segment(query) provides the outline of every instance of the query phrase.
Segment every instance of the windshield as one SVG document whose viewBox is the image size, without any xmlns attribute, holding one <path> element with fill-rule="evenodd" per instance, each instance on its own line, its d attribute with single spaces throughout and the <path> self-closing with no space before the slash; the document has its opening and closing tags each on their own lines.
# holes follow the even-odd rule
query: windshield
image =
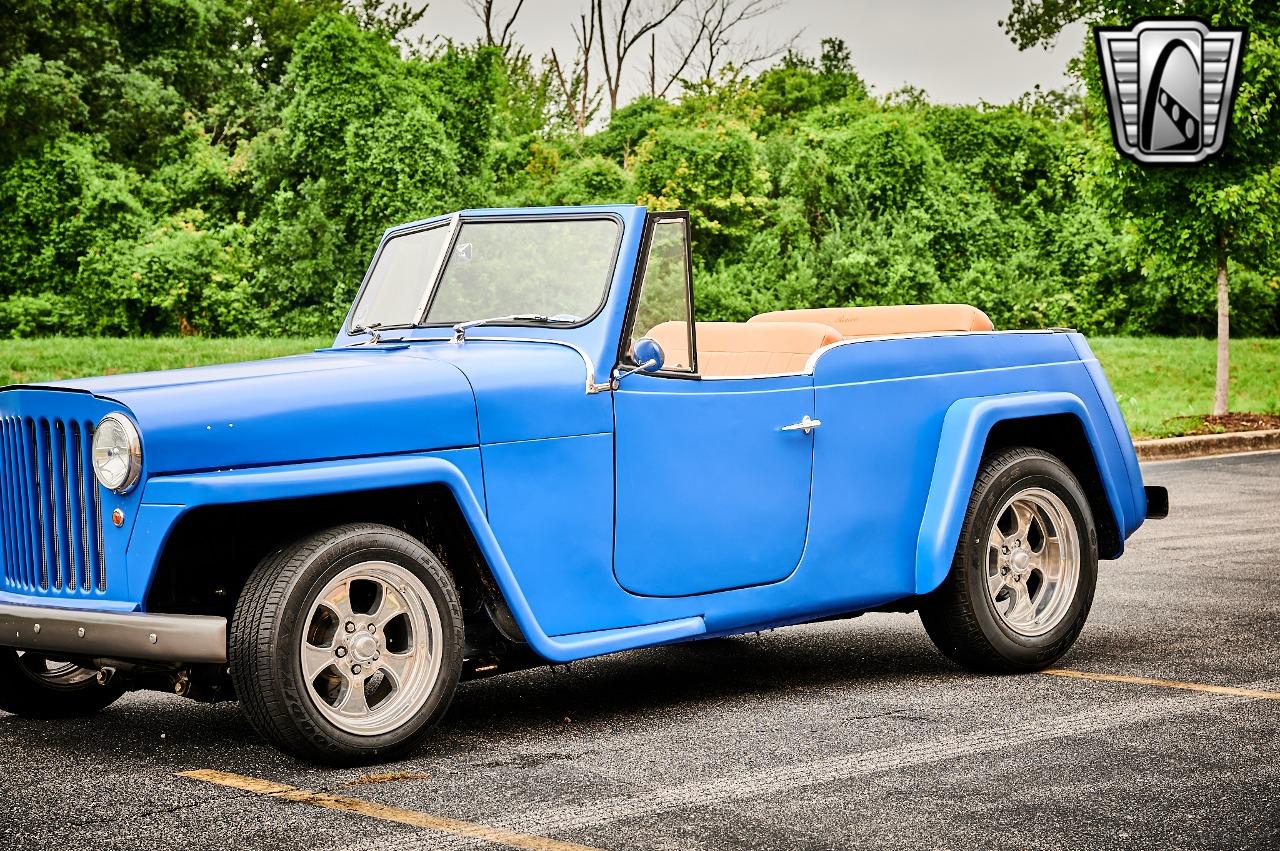
<svg viewBox="0 0 1280 851">
<path fill-rule="evenodd" d="M 447 249 L 448 228 L 444 226 L 394 237 L 387 241 L 371 273 L 368 284 L 355 313 L 354 326 L 415 325 L 421 320 L 429 324 L 450 324 L 494 317 L 519 316 L 543 316 L 554 322 L 577 322 L 592 316 L 601 305 L 608 287 L 621 227 L 612 217 L 595 219 L 502 221 L 463 221 L 423 320 L 420 312 L 441 251 Z"/>
</svg>

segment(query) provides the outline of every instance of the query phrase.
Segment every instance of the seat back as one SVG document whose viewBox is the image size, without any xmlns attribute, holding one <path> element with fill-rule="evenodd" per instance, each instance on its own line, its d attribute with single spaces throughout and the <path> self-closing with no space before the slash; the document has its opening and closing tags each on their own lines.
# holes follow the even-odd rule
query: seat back
<svg viewBox="0 0 1280 851">
<path fill-rule="evenodd" d="M 842 335 L 830 326 L 815 322 L 763 322 L 754 324 L 722 322 L 696 322 L 699 374 L 705 377 L 736 377 L 756 375 L 775 375 L 801 372 L 811 354 L 822 346 L 842 340 Z M 654 327 L 647 336 L 660 344 L 668 367 L 688 367 L 687 326 L 682 322 L 666 322 Z"/>
<path fill-rule="evenodd" d="M 870 337 L 935 332 L 994 331 L 993 324 L 984 312 L 969 305 L 955 304 L 929 304 L 923 305 L 880 306 L 837 308 L 820 308 L 777 311 L 759 314 L 748 320 L 748 324 L 783 322 L 821 322 L 835 329 L 846 338 Z"/>
</svg>

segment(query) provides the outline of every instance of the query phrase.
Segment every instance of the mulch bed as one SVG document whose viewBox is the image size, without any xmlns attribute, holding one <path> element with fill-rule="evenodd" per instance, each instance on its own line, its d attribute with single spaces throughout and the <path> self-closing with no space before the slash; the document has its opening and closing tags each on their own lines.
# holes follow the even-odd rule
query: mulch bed
<svg viewBox="0 0 1280 851">
<path fill-rule="evenodd" d="M 1191 435 L 1213 434 L 1218 433 L 1280 429 L 1280 415 L 1251 413 L 1231 413 L 1221 416 L 1205 416 L 1198 427 L 1185 433 Z"/>
</svg>

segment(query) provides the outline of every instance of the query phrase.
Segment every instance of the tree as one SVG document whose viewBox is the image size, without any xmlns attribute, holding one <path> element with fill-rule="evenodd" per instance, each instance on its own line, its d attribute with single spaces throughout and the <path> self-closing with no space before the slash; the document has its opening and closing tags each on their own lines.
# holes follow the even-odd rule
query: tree
<svg viewBox="0 0 1280 851">
<path fill-rule="evenodd" d="M 635 46 L 647 35 L 661 27 L 685 5 L 686 0 L 656 0 L 651 4 L 636 5 L 635 0 L 591 0 L 591 8 L 594 13 L 600 36 L 599 47 L 611 112 L 617 108 L 623 73 L 627 58 Z"/>
<path fill-rule="evenodd" d="M 1235 265 L 1256 270 L 1273 258 L 1280 219 L 1280 42 L 1280 10 L 1272 4 L 1198 0 L 1014 0 L 1009 17 L 1001 24 L 1020 48 L 1050 43 L 1067 23 L 1128 25 L 1144 16 L 1191 16 L 1204 18 L 1213 26 L 1245 26 L 1250 31 L 1240 71 L 1241 81 L 1225 146 L 1213 160 L 1193 167 L 1151 169 L 1123 159 L 1110 147 L 1109 130 L 1102 121 L 1092 127 L 1096 178 L 1115 212 L 1128 217 L 1140 240 L 1152 254 L 1164 252 L 1184 263 L 1213 268 L 1217 306 L 1217 363 L 1212 414 L 1221 416 L 1229 411 L 1230 357 L 1230 269 Z M 1089 38 L 1083 65 L 1090 114 L 1104 114 L 1104 97 L 1095 46 Z"/>
<path fill-rule="evenodd" d="M 506 17 L 505 22 L 498 24 L 494 19 L 496 0 L 466 0 L 467 5 L 484 26 L 483 43 L 487 46 L 499 48 L 506 57 L 516 45 L 514 26 L 526 0 L 516 0 L 515 6 Z"/>
<path fill-rule="evenodd" d="M 650 96 L 666 97 L 676 83 L 681 82 L 688 70 L 695 69 L 700 81 L 710 81 L 730 64 L 739 72 L 747 71 L 784 53 L 796 41 L 794 35 L 782 43 L 750 37 L 743 31 L 750 25 L 781 7 L 781 0 L 695 0 L 687 17 L 685 33 L 672 41 L 672 66 L 663 76 L 665 83 L 659 89 L 656 58 L 656 37 L 651 36 L 650 61 Z"/>
<path fill-rule="evenodd" d="M 599 106 L 599 85 L 592 89 L 590 77 L 592 50 L 597 37 L 596 0 L 592 0 L 590 12 L 580 14 L 578 23 L 573 26 L 576 47 L 573 61 L 567 71 L 553 48 L 549 53 L 549 63 L 559 87 L 564 110 L 579 135 L 583 135 Z"/>
</svg>

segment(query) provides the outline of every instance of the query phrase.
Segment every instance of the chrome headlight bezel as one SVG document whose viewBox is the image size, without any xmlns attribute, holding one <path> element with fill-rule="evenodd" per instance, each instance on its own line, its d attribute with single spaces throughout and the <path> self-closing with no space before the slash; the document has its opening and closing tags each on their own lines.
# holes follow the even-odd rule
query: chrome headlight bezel
<svg viewBox="0 0 1280 851">
<path fill-rule="evenodd" d="M 104 416 L 95 428 L 91 445 L 91 457 L 95 478 L 100 485 L 118 494 L 126 494 L 136 485 L 140 477 L 142 463 L 142 451 L 140 434 L 137 427 L 129 417 L 117 412 L 112 412 Z M 109 425 L 119 429 L 125 440 L 116 447 L 123 451 L 128 463 L 124 477 L 117 482 L 105 478 L 99 462 L 99 441 L 104 433 L 104 425 Z"/>
</svg>

